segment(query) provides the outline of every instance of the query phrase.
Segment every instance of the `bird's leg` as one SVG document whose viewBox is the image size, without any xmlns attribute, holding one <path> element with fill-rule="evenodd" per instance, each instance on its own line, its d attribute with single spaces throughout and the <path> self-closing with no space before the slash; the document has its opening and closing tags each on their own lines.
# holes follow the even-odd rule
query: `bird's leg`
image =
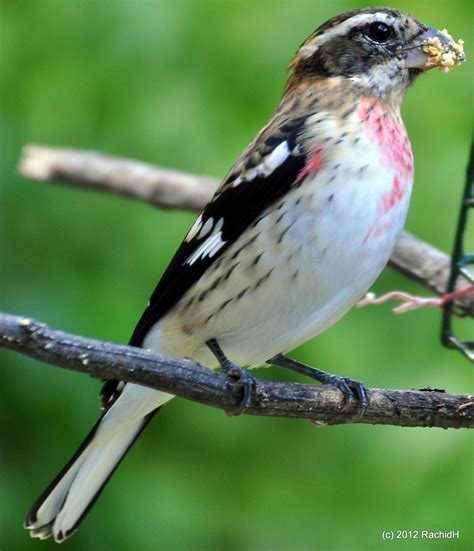
<svg viewBox="0 0 474 551">
<path fill-rule="evenodd" d="M 442 308 L 450 302 L 474 292 L 474 286 L 470 286 L 444 295 L 440 297 L 423 297 L 415 296 L 405 292 L 399 291 L 393 291 L 378 297 L 373 293 L 367 293 L 364 298 L 357 303 L 357 307 L 363 307 L 369 305 L 374 305 L 381 304 L 390 300 L 398 299 L 402 301 L 402 304 L 394 308 L 392 312 L 399 314 L 412 310 L 428 306 L 432 306 Z"/>
<path fill-rule="evenodd" d="M 336 387 L 344 394 L 344 408 L 351 405 L 355 394 L 359 401 L 359 409 L 360 415 L 364 415 L 368 405 L 368 396 L 367 389 L 364 384 L 359 381 L 353 380 L 347 377 L 342 377 L 322 371 L 287 357 L 280 354 L 267 361 L 268 364 L 279 367 L 288 369 L 318 381 L 324 385 L 331 385 Z"/>
<path fill-rule="evenodd" d="M 247 370 L 233 363 L 228 359 L 215 339 L 211 339 L 206 342 L 206 344 L 218 361 L 225 373 L 237 381 L 243 387 L 243 398 L 237 410 L 230 413 L 233 415 L 239 415 L 245 412 L 251 405 L 255 390 L 256 382 Z"/>
</svg>

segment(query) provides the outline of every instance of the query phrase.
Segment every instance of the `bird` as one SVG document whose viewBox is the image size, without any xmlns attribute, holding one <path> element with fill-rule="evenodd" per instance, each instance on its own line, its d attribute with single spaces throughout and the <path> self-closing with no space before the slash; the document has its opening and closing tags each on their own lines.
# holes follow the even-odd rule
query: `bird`
<svg viewBox="0 0 474 551">
<path fill-rule="evenodd" d="M 457 50 L 451 37 L 404 12 L 388 8 L 374 7 L 344 12 L 321 25 L 303 42 L 289 64 L 289 75 L 282 97 L 268 121 L 232 167 L 183 240 L 155 289 L 128 343 L 174 358 L 190 357 L 210 369 L 222 368 L 241 388 L 242 400 L 233 413 L 244 413 L 252 403 L 256 382 L 247 369 L 269 364 L 299 372 L 340 388 L 345 407 L 358 406 L 362 416 L 368 403 L 368 393 L 362 382 L 316 370 L 284 355 L 334 324 L 364 295 L 386 265 L 405 222 L 413 183 L 413 154 L 399 110 L 406 91 L 421 73 L 441 63 L 425 45 L 431 43 L 448 52 Z M 170 394 L 122 381 L 107 381 L 102 391 L 103 413 L 75 454 L 29 510 L 24 525 L 34 537 L 62 542 L 76 531 L 128 450 L 160 408 L 174 397 Z"/>
</svg>

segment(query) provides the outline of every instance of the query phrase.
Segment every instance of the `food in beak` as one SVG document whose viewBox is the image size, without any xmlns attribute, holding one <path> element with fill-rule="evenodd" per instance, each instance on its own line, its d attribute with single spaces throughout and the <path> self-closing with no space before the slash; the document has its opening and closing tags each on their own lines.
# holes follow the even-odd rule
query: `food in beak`
<svg viewBox="0 0 474 551">
<path fill-rule="evenodd" d="M 464 42 L 459 39 L 456 43 L 446 29 L 440 31 L 434 28 L 427 27 L 425 31 L 417 38 L 417 44 L 413 47 L 409 49 L 406 59 L 406 63 L 409 68 L 415 68 L 423 70 L 428 70 L 438 66 L 442 72 L 447 72 L 465 60 L 465 56 L 463 46 Z"/>
<path fill-rule="evenodd" d="M 446 29 L 444 29 L 439 33 L 448 39 L 442 42 L 439 36 L 434 36 L 427 39 L 422 43 L 422 49 L 429 56 L 425 65 L 426 69 L 439 66 L 441 72 L 447 72 L 465 60 L 464 47 L 463 49 L 464 41 L 460 39 L 456 43 Z"/>
</svg>

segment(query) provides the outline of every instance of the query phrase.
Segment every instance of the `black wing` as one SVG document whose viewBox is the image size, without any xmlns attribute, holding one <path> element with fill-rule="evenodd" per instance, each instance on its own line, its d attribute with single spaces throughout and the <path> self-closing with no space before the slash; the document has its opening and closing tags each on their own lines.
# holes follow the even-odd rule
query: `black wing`
<svg viewBox="0 0 474 551">
<path fill-rule="evenodd" d="M 166 314 L 217 259 L 259 216 L 269 205 L 281 198 L 296 181 L 305 164 L 305 157 L 297 142 L 307 117 L 299 117 L 285 120 L 275 127 L 267 126 L 237 162 L 199 218 L 197 223 L 180 246 L 153 293 L 148 306 L 139 321 L 130 340 L 130 345 L 140 346 L 151 327 Z M 208 222 L 204 236 L 199 237 L 200 232 Z M 214 236 L 214 242 L 210 243 L 210 237 Z"/>
</svg>

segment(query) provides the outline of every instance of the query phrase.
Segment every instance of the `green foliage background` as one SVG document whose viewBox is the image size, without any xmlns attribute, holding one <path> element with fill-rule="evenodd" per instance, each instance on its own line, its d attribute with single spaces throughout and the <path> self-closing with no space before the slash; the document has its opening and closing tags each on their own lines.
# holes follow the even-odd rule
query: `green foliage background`
<svg viewBox="0 0 474 551">
<path fill-rule="evenodd" d="M 15 168 L 23 143 L 36 143 L 96 149 L 201 174 L 223 175 L 270 114 L 284 86 L 286 65 L 296 48 L 314 28 L 334 14 L 368 4 L 348 1 L 171 1 L 2 0 L 0 10 L 0 309 L 35 317 L 67 331 L 125 343 L 156 282 L 193 219 L 189 213 L 159 211 L 133 201 L 31 182 L 16 176 Z M 161 412 L 124 462 L 79 532 L 64 545 L 65 549 L 276 550 L 467 549 L 472 547 L 472 443 L 467 432 L 354 425 L 319 429 L 304 421 L 250 417 L 230 418 L 220 411 L 176 399 Z M 54 543 L 31 540 L 21 526 L 23 514 L 77 446 L 98 415 L 98 381 L 0 351 L 0 550 L 53 549 Z M 397 388 L 437 387 L 453 392 L 469 392 L 472 369 L 459 354 L 443 349 L 438 342 L 440 312 L 428 309 L 397 317 L 385 306 L 354 311 L 328 332 L 294 352 L 295 356 L 322 368 L 364 380 L 367 385 Z M 435 70 L 421 78 L 405 100 L 404 115 L 416 157 L 416 184 L 407 228 L 445 250 L 451 249 L 470 137 L 472 109 L 472 66 L 468 64 L 444 76 Z M 421 19 L 466 40 L 472 63 L 472 2 L 447 0 L 409 2 L 392 0 L 391 6 L 408 10 Z M 460 530 L 461 538 L 455 541 L 381 541 L 381 530 Z M 377 292 L 400 288 L 420 293 L 421 289 L 387 269 L 374 287 Z M 286 375 L 270 369 L 256 375 L 282 379 Z"/>
</svg>

